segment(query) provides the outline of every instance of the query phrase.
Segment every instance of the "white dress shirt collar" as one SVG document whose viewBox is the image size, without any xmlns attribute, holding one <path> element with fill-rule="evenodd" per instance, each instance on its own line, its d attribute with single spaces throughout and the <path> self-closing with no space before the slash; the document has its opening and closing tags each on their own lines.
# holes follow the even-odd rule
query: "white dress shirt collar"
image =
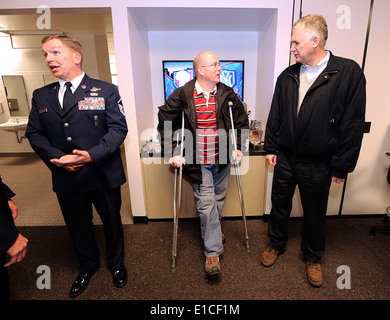
<svg viewBox="0 0 390 320">
<path fill-rule="evenodd" d="M 196 79 L 195 88 L 197 90 L 197 94 L 199 95 L 203 93 L 203 94 L 208 100 L 210 92 L 208 92 L 204 91 L 202 87 L 200 85 L 198 81 Z M 217 85 L 215 85 L 212 92 L 216 93 L 217 91 Z"/>
<path fill-rule="evenodd" d="M 72 84 L 71 89 L 73 93 L 75 93 L 74 92 L 80 84 L 85 74 L 83 71 L 82 74 L 78 76 L 69 82 L 73 83 Z M 60 92 L 63 93 L 65 90 L 65 85 L 66 81 L 59 79 L 60 88 Z"/>
</svg>

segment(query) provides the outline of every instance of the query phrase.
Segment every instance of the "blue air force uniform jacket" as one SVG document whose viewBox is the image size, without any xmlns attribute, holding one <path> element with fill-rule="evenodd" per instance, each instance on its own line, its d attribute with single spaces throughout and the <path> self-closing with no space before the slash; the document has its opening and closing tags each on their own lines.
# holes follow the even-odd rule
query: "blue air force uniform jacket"
<svg viewBox="0 0 390 320">
<path fill-rule="evenodd" d="M 61 108 L 58 97 L 59 86 L 58 82 L 48 85 L 34 91 L 32 101 L 32 107 L 26 131 L 26 135 L 33 149 L 42 159 L 52 172 L 53 191 L 58 192 L 83 192 L 106 188 L 116 188 L 123 184 L 126 180 L 119 148 L 127 134 L 127 127 L 120 96 L 115 85 L 85 76 L 72 96 L 70 107 L 64 110 Z M 82 169 L 76 172 L 70 172 L 51 163 L 49 159 L 58 158 L 71 153 L 75 149 L 88 151 L 94 162 L 86 165 Z"/>
</svg>

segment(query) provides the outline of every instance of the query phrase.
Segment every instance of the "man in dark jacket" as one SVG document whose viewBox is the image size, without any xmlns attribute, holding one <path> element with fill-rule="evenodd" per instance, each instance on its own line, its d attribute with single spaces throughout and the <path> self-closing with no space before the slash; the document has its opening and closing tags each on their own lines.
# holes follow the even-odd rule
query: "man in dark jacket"
<svg viewBox="0 0 390 320">
<path fill-rule="evenodd" d="M 347 174 L 354 170 L 360 150 L 364 129 L 366 96 L 364 75 L 357 63 L 351 60 L 335 56 L 324 48 L 328 34 L 326 20 L 320 15 L 309 15 L 299 20 L 293 27 L 291 50 L 297 63 L 284 70 L 278 78 L 266 128 L 265 141 L 266 159 L 269 165 L 275 166 L 272 190 L 272 208 L 269 219 L 268 231 L 270 245 L 263 254 L 261 261 L 264 266 L 271 266 L 276 262 L 277 256 L 283 252 L 288 236 L 288 221 L 292 205 L 292 198 L 298 184 L 303 210 L 302 242 L 301 247 L 306 263 L 307 276 L 311 285 L 317 287 L 322 284 L 322 271 L 319 263 L 325 248 L 325 220 L 330 186 L 332 181 L 338 183 L 343 182 Z"/>
<path fill-rule="evenodd" d="M 26 136 L 34 150 L 41 158 L 51 171 L 53 184 L 64 218 L 79 260 L 79 273 L 72 285 L 69 296 L 76 297 L 86 289 L 92 276 L 100 265 L 100 256 L 95 237 L 92 221 L 93 205 L 103 221 L 105 235 L 107 264 L 112 274 L 115 287 L 123 287 L 127 280 L 127 272 L 123 263 L 124 255 L 124 239 L 120 213 L 121 203 L 121 186 L 126 180 L 119 148 L 127 135 L 127 127 L 119 93 L 115 85 L 88 77 L 82 70 L 82 47 L 78 41 L 67 36 L 52 35 L 42 39 L 42 51 L 50 70 L 60 81 L 35 90 L 33 94 L 32 107 L 26 132 Z"/>
<path fill-rule="evenodd" d="M 195 57 L 193 65 L 196 78 L 174 91 L 163 106 L 159 108 L 159 130 L 165 155 L 171 152 L 172 131 L 181 130 L 181 119 L 183 110 L 185 115 L 185 136 L 186 146 L 183 171 L 192 181 L 198 214 L 200 218 L 201 232 L 204 243 L 204 251 L 206 258 L 205 270 L 208 275 L 220 274 L 219 256 L 223 250 L 221 224 L 220 226 L 221 212 L 226 194 L 230 169 L 228 147 L 228 133 L 231 127 L 228 103 L 230 100 L 233 104 L 233 117 L 234 125 L 237 130 L 237 140 L 238 148 L 241 149 L 241 141 L 246 141 L 242 129 L 248 129 L 248 119 L 242 103 L 232 88 L 220 83 L 220 69 L 218 57 L 212 52 L 205 51 Z M 174 155 L 169 161 L 173 167 L 180 167 L 180 156 Z M 172 125 L 172 130 L 167 130 L 166 124 Z M 242 152 L 238 150 L 238 159 L 242 158 Z"/>
<path fill-rule="evenodd" d="M 14 221 L 18 214 L 18 207 L 11 199 L 15 194 L 2 182 L 1 175 L 0 178 L 0 300 L 9 300 L 9 284 L 7 268 L 13 264 L 22 260 L 26 254 L 28 240 L 18 232 L 15 226 Z M 6 261 L 8 255 L 10 261 Z"/>
</svg>

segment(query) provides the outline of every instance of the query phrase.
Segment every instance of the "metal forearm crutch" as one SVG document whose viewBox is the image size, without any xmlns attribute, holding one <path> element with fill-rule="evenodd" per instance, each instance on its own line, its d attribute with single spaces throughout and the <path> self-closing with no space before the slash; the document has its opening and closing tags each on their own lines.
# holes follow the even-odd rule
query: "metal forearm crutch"
<svg viewBox="0 0 390 320">
<path fill-rule="evenodd" d="M 241 180 L 239 169 L 238 157 L 237 150 L 237 141 L 236 143 L 234 124 L 232 111 L 233 103 L 234 102 L 230 101 L 228 103 L 230 115 L 232 131 L 232 140 L 234 148 L 235 153 L 235 157 L 233 159 L 234 165 L 235 167 L 237 184 L 239 196 L 241 207 L 242 215 L 244 224 L 245 236 L 246 244 L 246 248 L 249 253 L 250 249 L 249 244 L 249 239 L 246 221 L 245 208 L 244 203 L 244 199 Z"/>
<path fill-rule="evenodd" d="M 176 269 L 175 262 L 177 254 L 177 248 L 178 226 L 178 222 L 181 204 L 182 178 L 183 155 L 184 143 L 184 110 L 182 113 L 182 126 L 181 135 L 180 158 L 180 168 L 175 168 L 174 187 L 174 200 L 173 204 L 174 212 L 174 220 L 173 239 L 172 256 L 172 260 L 171 271 L 175 273 Z M 179 169 L 179 189 L 177 193 L 177 173 Z M 177 141 L 179 141 L 179 133 L 177 133 Z"/>
</svg>

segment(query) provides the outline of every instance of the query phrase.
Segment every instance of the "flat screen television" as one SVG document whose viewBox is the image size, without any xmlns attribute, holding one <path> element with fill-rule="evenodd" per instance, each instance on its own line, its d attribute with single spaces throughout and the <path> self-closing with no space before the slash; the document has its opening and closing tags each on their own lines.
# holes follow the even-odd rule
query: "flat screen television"
<svg viewBox="0 0 390 320">
<path fill-rule="evenodd" d="M 165 101 L 169 97 L 172 92 L 194 78 L 195 74 L 194 73 L 192 60 L 166 60 L 162 61 L 164 81 L 164 89 Z M 221 74 L 220 78 L 221 82 L 233 88 L 237 94 L 241 101 L 243 101 L 244 68 L 244 60 L 220 60 L 221 70 Z"/>
</svg>

